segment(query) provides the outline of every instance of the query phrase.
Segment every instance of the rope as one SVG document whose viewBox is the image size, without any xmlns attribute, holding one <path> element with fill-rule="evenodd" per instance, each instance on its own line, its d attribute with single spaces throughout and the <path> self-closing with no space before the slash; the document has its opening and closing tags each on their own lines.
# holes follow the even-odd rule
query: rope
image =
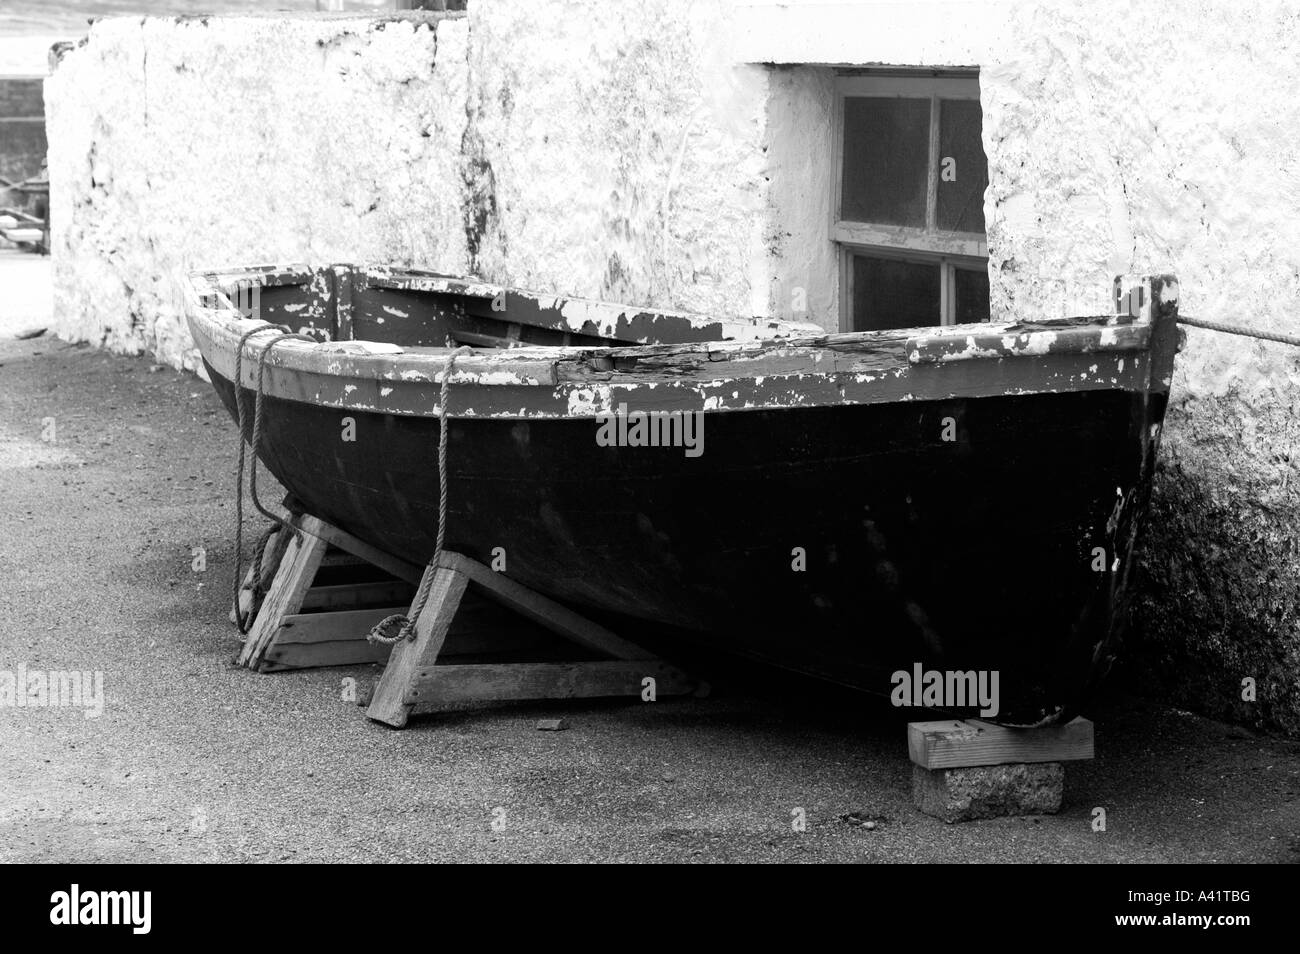
<svg viewBox="0 0 1300 954">
<path fill-rule="evenodd" d="M 283 326 L 267 324 L 246 332 L 240 339 L 236 349 L 234 382 L 239 439 L 235 495 L 236 531 L 233 589 L 233 597 L 236 620 L 240 633 L 245 635 L 249 632 L 256 614 L 254 609 L 261 587 L 261 566 L 265 549 L 271 535 L 279 530 L 292 531 L 293 527 L 283 518 L 266 509 L 257 496 L 256 483 L 258 453 L 263 414 L 264 380 L 265 362 L 273 346 L 285 340 L 315 341 L 310 336 L 288 332 Z M 242 612 L 239 601 L 243 575 L 243 493 L 246 443 L 244 437 L 246 416 L 242 384 L 243 347 L 251 337 L 267 331 L 281 332 L 265 344 L 258 360 L 252 440 L 248 444 L 252 450 L 249 484 L 249 492 L 255 507 L 276 524 L 261 534 L 252 564 L 253 580 L 253 597 L 248 614 Z"/>
<path fill-rule="evenodd" d="M 396 614 L 388 616 L 375 625 L 367 637 L 368 641 L 383 645 L 392 645 L 414 636 L 415 625 L 423 610 L 430 591 L 435 568 L 444 548 L 448 499 L 447 445 L 450 427 L 447 412 L 450 379 L 456 357 L 462 353 L 472 351 L 470 347 L 464 346 L 449 351 L 442 375 L 439 405 L 439 423 L 440 427 L 437 458 L 439 491 L 438 521 L 435 550 L 423 575 L 409 614 Z M 393 626 L 399 627 L 394 635 L 388 635 Z M 453 342 L 449 336 L 446 346 L 451 349 Z"/>
<path fill-rule="evenodd" d="M 1177 320 L 1181 324 L 1236 335 L 1271 341 L 1300 347 L 1300 337 L 1270 332 L 1249 329 L 1242 327 L 1180 315 Z"/>
</svg>

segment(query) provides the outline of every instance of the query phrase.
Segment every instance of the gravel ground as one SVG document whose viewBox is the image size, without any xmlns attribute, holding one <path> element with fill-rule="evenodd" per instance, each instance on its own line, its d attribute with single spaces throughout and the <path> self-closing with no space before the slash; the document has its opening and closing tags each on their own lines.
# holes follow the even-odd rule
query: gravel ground
<svg viewBox="0 0 1300 954">
<path fill-rule="evenodd" d="M 374 678 L 373 667 L 259 676 L 233 667 L 234 631 L 228 620 L 234 429 L 206 384 L 139 358 L 113 356 L 47 338 L 0 343 L 0 670 L 103 670 L 106 706 L 98 719 L 71 708 L 0 708 L 0 861 L 1103 861 L 1300 861 L 1300 743 L 1273 740 L 1138 700 L 1114 696 L 1099 704 L 1097 760 L 1068 767 L 1065 807 L 1060 815 L 947 825 L 913 811 L 902 714 L 882 704 L 736 668 L 706 700 L 518 706 L 416 717 L 404 732 L 373 725 L 340 697 L 342 677 Z M 537 719 L 565 715 L 569 731 L 536 732 Z M 1107 832 L 1091 831 L 1093 806 L 1107 808 Z M 840 820 L 850 812 L 878 820 L 874 830 Z M 206 548 L 207 571 L 191 570 L 193 547 Z M 807 811 L 807 832 L 791 831 L 794 808 Z M 47 418 L 55 418 L 55 443 L 40 441 Z"/>
</svg>

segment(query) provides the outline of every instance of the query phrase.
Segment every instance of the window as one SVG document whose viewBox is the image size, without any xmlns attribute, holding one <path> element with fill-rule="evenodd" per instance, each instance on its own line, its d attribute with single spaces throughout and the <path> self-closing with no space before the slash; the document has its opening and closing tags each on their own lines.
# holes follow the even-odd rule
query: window
<svg viewBox="0 0 1300 954">
<path fill-rule="evenodd" d="M 981 137 L 982 117 L 977 76 L 972 73 L 934 74 L 930 71 L 854 71 L 837 77 L 836 193 L 831 237 L 841 252 L 842 328 L 855 331 L 979 322 L 989 319 L 989 292 L 983 198 L 989 179 Z"/>
</svg>

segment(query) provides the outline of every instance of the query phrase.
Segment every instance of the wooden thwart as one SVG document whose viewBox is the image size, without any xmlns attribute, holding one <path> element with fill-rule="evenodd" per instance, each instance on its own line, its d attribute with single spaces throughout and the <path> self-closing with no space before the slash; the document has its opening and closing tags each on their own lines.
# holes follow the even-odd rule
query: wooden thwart
<svg viewBox="0 0 1300 954">
<path fill-rule="evenodd" d="M 416 625 L 413 638 L 396 644 L 366 709 L 369 719 L 402 728 L 416 705 L 479 701 L 495 701 L 639 695 L 652 679 L 656 696 L 695 692 L 698 685 L 685 674 L 632 643 L 559 604 L 459 554 L 445 552 L 425 572 L 431 574 L 429 597 Z M 446 638 L 466 591 L 471 583 L 492 599 L 577 644 L 611 658 L 601 661 L 458 665 L 438 664 Z"/>
<path fill-rule="evenodd" d="M 908 749 L 912 763 L 927 769 L 959 768 L 1019 763 L 1057 762 L 1092 758 L 1094 754 L 1093 722 L 1080 717 L 1066 724 L 1027 729 L 1008 728 L 976 720 L 950 720 L 912 723 L 908 724 Z"/>
</svg>

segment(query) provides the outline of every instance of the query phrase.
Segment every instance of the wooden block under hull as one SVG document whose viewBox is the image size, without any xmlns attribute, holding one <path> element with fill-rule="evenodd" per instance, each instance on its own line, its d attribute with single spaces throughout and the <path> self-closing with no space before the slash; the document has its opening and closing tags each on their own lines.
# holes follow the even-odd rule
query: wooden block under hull
<svg viewBox="0 0 1300 954">
<path fill-rule="evenodd" d="M 912 723 L 908 725 L 908 741 L 909 757 L 914 764 L 929 770 L 1020 763 L 1042 763 L 1093 758 L 1094 752 L 1093 722 L 1080 717 L 1066 724 L 1031 728 L 1010 728 L 976 720 L 959 721 L 952 720 Z"/>
<path fill-rule="evenodd" d="M 698 690 L 699 683 L 674 667 L 580 615 L 462 555 L 444 552 L 425 572 L 431 574 L 429 598 L 416 624 L 414 639 L 394 645 L 387 667 L 369 699 L 367 717 L 394 727 L 403 727 L 416 705 L 640 695 L 651 684 L 656 697 L 689 694 Z M 590 661 L 447 664 L 449 635 L 471 583 L 488 597 L 587 650 L 614 658 Z"/>
</svg>

